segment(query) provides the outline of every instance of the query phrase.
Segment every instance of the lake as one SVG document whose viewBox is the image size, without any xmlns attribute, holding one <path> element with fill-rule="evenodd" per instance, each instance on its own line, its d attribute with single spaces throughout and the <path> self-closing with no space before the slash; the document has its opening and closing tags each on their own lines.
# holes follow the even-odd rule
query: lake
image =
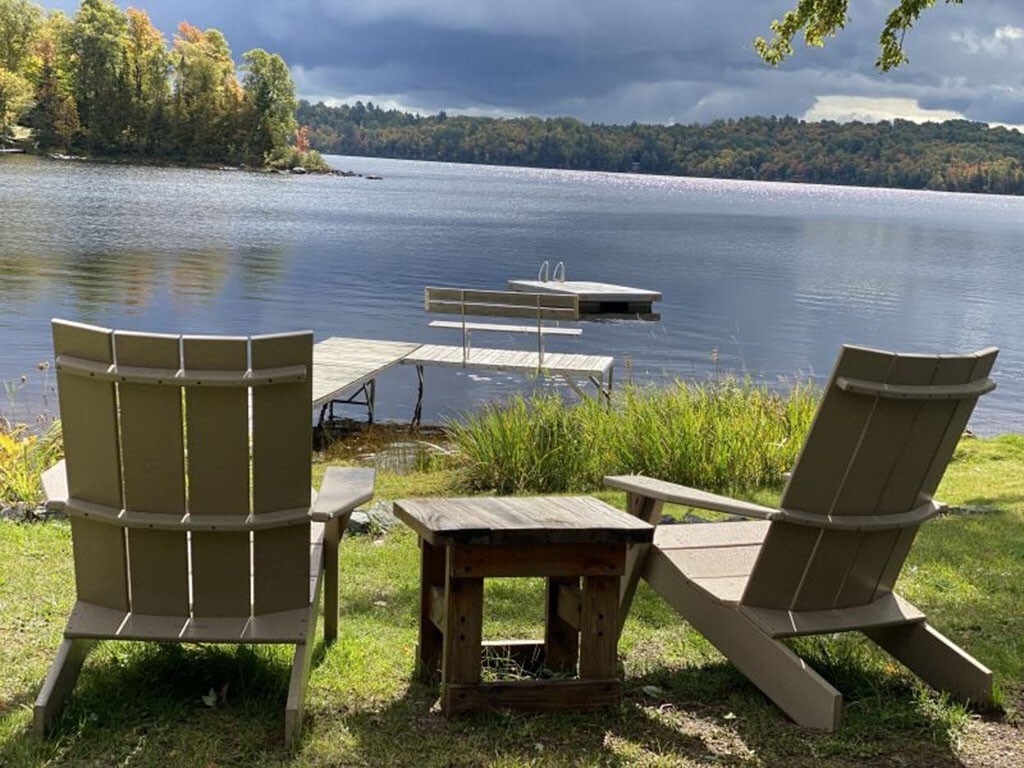
<svg viewBox="0 0 1024 768">
<path fill-rule="evenodd" d="M 542 261 L 564 261 L 569 279 L 611 282 L 663 291 L 660 322 L 587 322 L 579 339 L 552 338 L 549 350 L 616 356 L 616 382 L 705 378 L 729 372 L 783 384 L 797 376 L 826 376 L 843 341 L 905 352 L 968 352 L 992 345 L 1002 348 L 994 376 L 1000 389 L 980 402 L 971 428 L 983 433 L 1024 430 L 1024 198 L 526 169 L 329 156 L 333 167 L 384 176 L 383 180 L 86 164 L 7 155 L 0 159 L 0 372 L 8 396 L 0 409 L 17 417 L 55 409 L 52 372 L 38 367 L 52 356 L 48 319 L 57 316 L 126 329 L 202 333 L 248 333 L 313 328 L 318 340 L 335 335 L 458 344 L 457 332 L 427 329 L 421 290 L 428 284 L 499 288 L 510 278 L 534 278 Z M 435 421 L 537 383 L 521 376 L 428 369 L 424 418 Z M 378 388 L 378 416 L 408 420 L 415 397 L 415 372 L 403 366 L 385 375 Z M 515 346 L 525 342 L 489 334 L 475 339 L 476 345 Z"/>
</svg>

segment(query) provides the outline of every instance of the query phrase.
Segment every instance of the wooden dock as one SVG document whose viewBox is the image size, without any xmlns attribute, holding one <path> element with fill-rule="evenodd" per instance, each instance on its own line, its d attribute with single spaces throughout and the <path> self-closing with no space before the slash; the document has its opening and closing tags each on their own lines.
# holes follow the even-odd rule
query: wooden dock
<svg viewBox="0 0 1024 768">
<path fill-rule="evenodd" d="M 313 406 L 321 408 L 320 421 L 333 417 L 333 405 L 340 403 L 367 406 L 370 423 L 373 421 L 376 377 L 397 365 L 415 365 L 417 370 L 418 388 L 413 423 L 418 424 L 421 416 L 424 387 L 424 370 L 427 366 L 450 367 L 540 374 L 563 379 L 581 397 L 587 396 L 578 379 L 583 379 L 595 386 L 598 396 L 610 400 L 613 383 L 614 357 L 546 352 L 541 367 L 538 352 L 500 349 L 473 348 L 468 354 L 462 345 L 442 345 L 332 337 L 314 345 Z"/>
<path fill-rule="evenodd" d="M 313 361 L 312 406 L 321 408 L 321 421 L 328 417 L 333 418 L 333 406 L 337 403 L 363 405 L 367 407 L 369 422 L 374 422 L 375 380 L 382 373 L 400 363 L 403 358 L 418 349 L 421 345 L 414 343 L 348 338 L 331 337 L 314 345 Z"/>
<path fill-rule="evenodd" d="M 659 292 L 626 286 L 598 282 L 558 280 L 508 280 L 508 287 L 515 291 L 534 293 L 551 293 L 577 296 L 579 300 L 579 310 L 581 318 L 616 318 L 654 320 L 660 319 L 660 315 L 653 312 L 653 302 L 661 300 L 663 295 Z"/>
</svg>

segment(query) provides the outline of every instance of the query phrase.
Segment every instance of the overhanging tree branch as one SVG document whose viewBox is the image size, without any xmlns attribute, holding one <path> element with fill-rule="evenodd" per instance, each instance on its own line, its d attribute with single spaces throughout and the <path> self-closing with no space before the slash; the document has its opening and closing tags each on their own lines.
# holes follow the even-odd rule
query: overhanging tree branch
<svg viewBox="0 0 1024 768">
<path fill-rule="evenodd" d="M 773 34 L 769 41 L 760 36 L 754 40 L 754 47 L 760 57 L 771 66 L 777 66 L 793 53 L 792 40 L 802 29 L 807 46 L 823 47 L 827 37 L 833 37 L 844 28 L 849 18 L 848 12 L 849 0 L 798 0 L 796 7 L 784 15 L 782 19 L 773 21 L 770 26 Z M 906 33 L 918 19 L 922 11 L 935 5 L 938 0 L 900 0 L 888 15 L 879 40 L 880 52 L 875 64 L 881 71 L 888 71 L 908 61 L 903 45 Z M 962 0 L 944 0 L 948 4 L 962 4 Z"/>
</svg>

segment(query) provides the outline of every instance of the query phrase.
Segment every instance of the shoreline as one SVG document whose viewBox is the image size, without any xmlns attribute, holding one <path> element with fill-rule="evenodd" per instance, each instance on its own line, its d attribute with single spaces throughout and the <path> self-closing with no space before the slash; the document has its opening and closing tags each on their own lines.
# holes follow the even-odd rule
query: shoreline
<svg viewBox="0 0 1024 768">
<path fill-rule="evenodd" d="M 69 162 L 99 165 L 157 168 L 172 168 L 186 170 L 203 170 L 225 172 L 242 172 L 255 174 L 329 176 L 378 180 L 384 177 L 376 174 L 364 174 L 349 170 L 308 168 L 304 166 L 294 166 L 290 168 L 275 168 L 271 166 L 254 167 L 241 163 L 237 165 L 222 162 L 192 161 L 181 159 L 132 155 L 88 155 L 66 154 L 62 152 L 46 152 L 20 147 L 0 150 L 0 155 L 15 155 L 31 157 L 61 163 Z"/>
</svg>

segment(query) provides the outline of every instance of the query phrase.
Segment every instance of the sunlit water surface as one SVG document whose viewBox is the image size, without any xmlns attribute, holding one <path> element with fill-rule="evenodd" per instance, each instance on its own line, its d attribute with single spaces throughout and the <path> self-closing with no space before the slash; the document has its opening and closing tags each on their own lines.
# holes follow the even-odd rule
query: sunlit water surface
<svg viewBox="0 0 1024 768">
<path fill-rule="evenodd" d="M 500 288 L 508 278 L 533 278 L 542 260 L 565 261 L 570 279 L 597 280 L 663 291 L 660 323 L 621 322 L 584 323 L 580 339 L 554 338 L 548 349 L 615 356 L 617 380 L 699 379 L 731 371 L 772 382 L 827 374 L 842 342 L 906 351 L 965 352 L 996 344 L 1002 350 L 994 376 L 1000 388 L 981 402 L 971 426 L 980 432 L 1024 431 L 1024 198 L 507 168 L 339 157 L 328 158 L 336 167 L 384 176 L 383 180 L 97 165 L 12 156 L 0 158 L 0 370 L 7 394 L 0 411 L 18 416 L 54 409 L 51 372 L 38 367 L 52 356 L 48 320 L 55 315 L 119 328 L 181 332 L 248 333 L 310 328 L 320 339 L 335 335 L 458 344 L 455 333 L 426 328 L 421 289 L 429 284 Z M 428 369 L 425 416 L 434 421 L 537 383 L 511 374 Z M 415 398 L 415 371 L 402 367 L 381 379 L 377 413 L 384 418 L 406 419 Z M 525 340 L 487 335 L 475 343 L 515 347 Z"/>
</svg>

